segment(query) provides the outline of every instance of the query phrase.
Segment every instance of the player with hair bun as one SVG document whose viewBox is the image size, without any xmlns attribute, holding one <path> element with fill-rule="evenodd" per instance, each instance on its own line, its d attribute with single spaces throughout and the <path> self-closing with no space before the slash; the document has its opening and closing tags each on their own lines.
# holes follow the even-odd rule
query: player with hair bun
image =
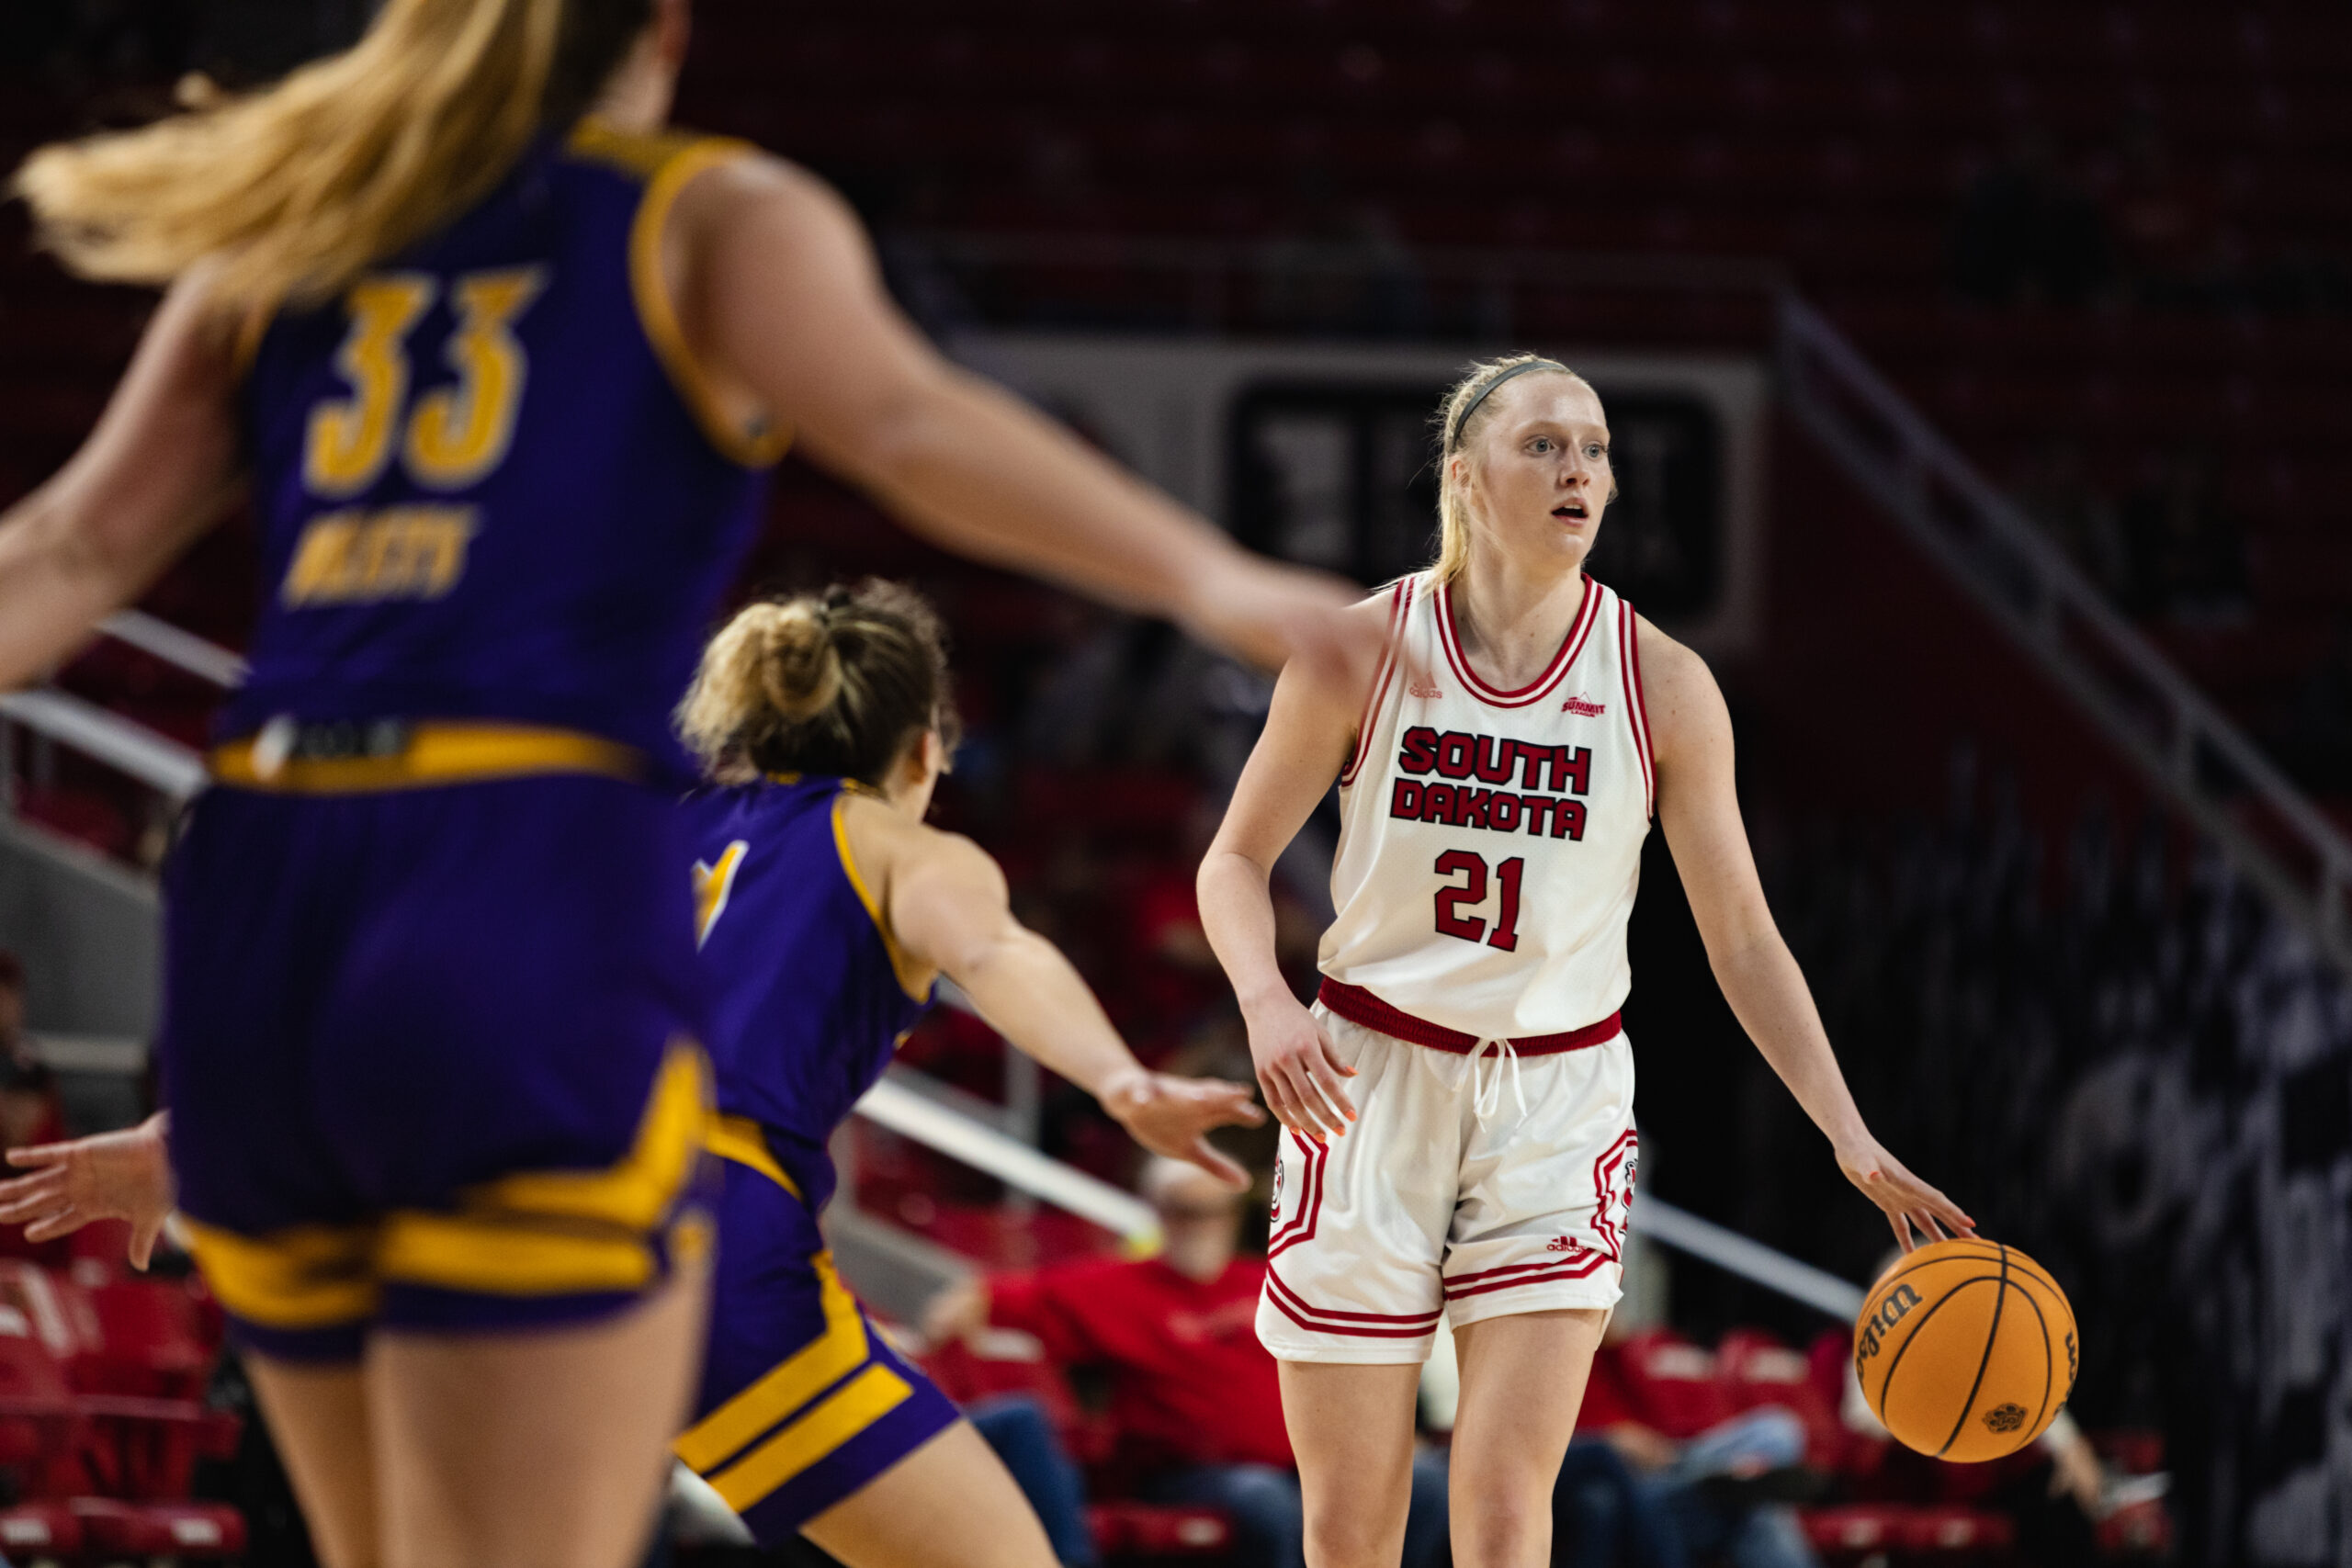
<svg viewBox="0 0 2352 1568">
<path fill-rule="evenodd" d="M 1471 367 L 1442 403 L 1440 558 L 1353 612 L 1385 629 L 1388 653 L 1369 685 L 1335 685 L 1300 665 L 1283 672 L 1266 725 L 1199 874 L 1203 923 L 1239 997 L 1267 1104 L 1287 1130 L 1258 1332 L 1277 1359 L 1305 1495 L 1309 1560 L 1321 1568 L 1377 1568 L 1398 1561 L 1417 1378 L 1441 1316 L 1452 1323 L 1461 1362 L 1461 1400 L 1450 1454 L 1454 1561 L 1464 1568 L 1536 1568 L 1549 1559 L 1550 1498 L 1602 1327 L 1616 1299 L 1637 1156 L 1631 1052 L 1618 1017 L 1631 987 L 1625 933 L 1652 815 L 1662 824 L 1721 988 L 1750 1037 L 1826 1135 L 1844 1173 L 1888 1215 L 1899 1239 L 1971 1228 L 1965 1214 L 1877 1145 L 1856 1110 L 1804 980 L 1767 909 L 1737 808 L 1729 715 L 1707 667 L 1582 570 L 1613 490 L 1606 415 L 1591 386 L 1559 362 L 1523 354 Z M 1275 960 L 1269 871 L 1336 780 L 1343 821 L 1314 1007 L 1295 998 Z"/>
<path fill-rule="evenodd" d="M 678 721 L 714 785 L 690 801 L 698 941 L 716 987 L 712 1047 L 720 1113 L 710 1144 L 725 1163 L 712 1331 L 697 1413 L 676 1449 L 770 1547 L 799 1530 L 853 1568 L 955 1565 L 1050 1568 L 1051 1547 L 1009 1474 L 940 1393 L 873 1332 L 839 1280 L 816 1223 L 835 1182 L 827 1141 L 876 1079 L 943 975 L 1015 1046 L 1087 1090 L 1147 1149 L 1196 1164 L 1237 1190 L 1247 1178 L 1203 1139 L 1212 1127 L 1261 1121 L 1247 1085 L 1157 1076 L 1136 1063 L 1069 962 L 1012 916 L 1003 874 L 978 846 L 922 821 L 958 736 L 940 623 L 919 596 L 894 584 L 875 582 L 746 606 L 711 640 Z"/>
</svg>

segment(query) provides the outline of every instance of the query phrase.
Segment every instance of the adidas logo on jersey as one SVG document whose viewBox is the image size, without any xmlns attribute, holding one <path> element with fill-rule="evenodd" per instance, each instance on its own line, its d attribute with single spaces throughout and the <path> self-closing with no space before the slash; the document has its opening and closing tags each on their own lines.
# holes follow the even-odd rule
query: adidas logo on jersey
<svg viewBox="0 0 2352 1568">
<path fill-rule="evenodd" d="M 1581 1253 L 1587 1250 L 1581 1243 L 1572 1238 L 1564 1235 L 1552 1238 L 1545 1246 L 1546 1252 L 1564 1253 Z"/>
<path fill-rule="evenodd" d="M 1445 693 L 1427 677 L 1416 677 L 1408 685 L 1408 694 L 1416 698 L 1430 699 L 1442 698 Z"/>
<path fill-rule="evenodd" d="M 1605 704 L 1593 702 L 1587 694 L 1580 692 L 1562 704 L 1562 711 L 1575 714 L 1581 716 L 1595 717 L 1601 716 L 1605 711 Z"/>
</svg>

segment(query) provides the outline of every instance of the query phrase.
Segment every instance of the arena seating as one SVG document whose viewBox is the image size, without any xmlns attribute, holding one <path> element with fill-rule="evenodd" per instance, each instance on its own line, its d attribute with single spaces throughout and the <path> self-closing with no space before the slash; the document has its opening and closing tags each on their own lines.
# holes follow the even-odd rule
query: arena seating
<svg viewBox="0 0 2352 1568">
<path fill-rule="evenodd" d="M 48 1270 L 18 1260 L 0 1260 L 0 1468 L 13 1478 L 12 1504 L 0 1510 L 0 1553 L 63 1562 L 206 1561 L 239 1557 L 247 1544 L 244 1521 L 233 1506 L 193 1498 L 190 1483 L 198 1459 L 228 1457 L 240 1436 L 239 1419 L 202 1403 L 220 1338 L 220 1314 L 198 1281 L 122 1277 L 109 1267 L 84 1258 L 69 1271 Z"/>
</svg>

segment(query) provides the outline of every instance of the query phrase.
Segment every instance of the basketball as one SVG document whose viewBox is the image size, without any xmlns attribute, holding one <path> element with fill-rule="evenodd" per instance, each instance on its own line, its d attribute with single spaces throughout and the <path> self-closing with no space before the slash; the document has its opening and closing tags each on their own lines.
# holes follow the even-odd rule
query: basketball
<svg viewBox="0 0 2352 1568">
<path fill-rule="evenodd" d="M 1857 1320 L 1854 1345 L 1855 1370 L 1867 1402 L 1896 1439 L 1925 1455 L 1960 1462 L 1987 1461 L 2018 1451 L 2043 1434 L 2071 1393 L 2079 1360 L 2075 1322 L 2068 1299 L 2046 1270 L 2018 1250 L 1987 1239 L 1960 1237 L 1930 1244 L 1903 1258 L 1874 1284 Z"/>
</svg>

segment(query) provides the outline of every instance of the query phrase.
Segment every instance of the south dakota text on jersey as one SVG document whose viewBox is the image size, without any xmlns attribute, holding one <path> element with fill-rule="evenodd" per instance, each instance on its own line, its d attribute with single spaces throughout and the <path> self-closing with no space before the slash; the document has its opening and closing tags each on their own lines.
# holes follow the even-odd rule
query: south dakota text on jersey
<svg viewBox="0 0 2352 1568">
<path fill-rule="evenodd" d="M 1567 796 L 1589 794 L 1591 754 L 1589 748 L 1535 743 L 1421 726 L 1409 728 L 1401 739 L 1397 764 L 1402 773 L 1508 785 L 1517 771 L 1520 788 L 1527 793 L 1408 778 L 1394 780 L 1389 815 L 1395 818 L 1505 832 L 1525 829 L 1529 836 L 1582 840 L 1588 818 L 1584 802 Z"/>
</svg>

